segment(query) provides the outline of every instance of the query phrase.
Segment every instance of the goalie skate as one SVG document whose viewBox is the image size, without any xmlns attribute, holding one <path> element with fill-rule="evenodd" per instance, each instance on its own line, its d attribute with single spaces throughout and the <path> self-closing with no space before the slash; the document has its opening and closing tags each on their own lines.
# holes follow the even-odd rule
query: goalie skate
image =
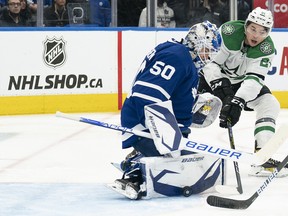
<svg viewBox="0 0 288 216">
<path fill-rule="evenodd" d="M 131 182 L 127 179 L 116 179 L 114 183 L 108 184 L 107 183 L 107 187 L 120 194 L 123 195 L 128 198 L 132 200 L 136 200 L 141 199 L 141 193 L 140 188 L 137 183 L 133 183 Z"/>
<path fill-rule="evenodd" d="M 252 165 L 250 171 L 248 175 L 252 176 L 261 177 L 267 177 L 271 175 L 276 169 L 277 167 L 280 163 L 280 161 L 275 160 L 271 158 L 267 161 L 267 162 L 260 166 Z M 278 173 L 277 177 L 279 178 L 288 176 L 288 165 L 286 164 L 282 170 Z"/>
</svg>

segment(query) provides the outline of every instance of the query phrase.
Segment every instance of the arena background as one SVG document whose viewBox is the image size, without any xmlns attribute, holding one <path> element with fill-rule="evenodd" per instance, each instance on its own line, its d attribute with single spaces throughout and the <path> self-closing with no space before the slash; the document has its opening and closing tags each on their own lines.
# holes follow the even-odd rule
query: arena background
<svg viewBox="0 0 288 216">
<path fill-rule="evenodd" d="M 35 114 L 54 113 L 58 110 L 65 112 L 108 112 L 120 110 L 124 99 L 128 92 L 136 72 L 145 55 L 156 45 L 171 38 L 181 39 L 187 32 L 187 28 L 166 29 L 146 28 L 84 28 L 64 27 L 60 29 L 56 28 L 1 28 L 0 40 L 6 42 L 2 44 L 2 52 L 0 52 L 1 63 L 0 86 L 0 115 Z M 265 82 L 280 101 L 282 108 L 288 108 L 288 46 L 287 42 L 288 30 L 275 28 L 270 36 L 274 39 L 277 53 Z"/>
</svg>

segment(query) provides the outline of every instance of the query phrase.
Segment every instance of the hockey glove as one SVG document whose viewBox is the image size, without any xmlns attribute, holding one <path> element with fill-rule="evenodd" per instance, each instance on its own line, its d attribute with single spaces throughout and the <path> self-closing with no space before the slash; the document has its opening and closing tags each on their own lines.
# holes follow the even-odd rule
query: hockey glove
<svg viewBox="0 0 288 216">
<path fill-rule="evenodd" d="M 211 88 L 213 92 L 213 94 L 219 98 L 220 98 L 224 105 L 232 99 L 234 95 L 234 93 L 231 87 L 231 83 L 229 79 L 227 78 L 219 78 L 221 79 L 214 80 L 210 82 Z"/>
<path fill-rule="evenodd" d="M 239 120 L 242 109 L 243 110 L 245 103 L 245 102 L 242 98 L 234 96 L 232 100 L 226 104 L 224 104 L 222 109 L 220 113 L 220 127 L 225 128 L 227 128 L 227 121 L 230 121 L 232 127 L 233 126 L 239 121 Z"/>
</svg>

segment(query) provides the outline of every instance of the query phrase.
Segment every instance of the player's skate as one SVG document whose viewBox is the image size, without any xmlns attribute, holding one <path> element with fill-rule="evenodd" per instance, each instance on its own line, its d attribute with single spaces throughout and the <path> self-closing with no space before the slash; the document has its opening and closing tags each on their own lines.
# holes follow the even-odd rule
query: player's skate
<svg viewBox="0 0 288 216">
<path fill-rule="evenodd" d="M 133 161 L 138 160 L 140 159 L 136 156 L 140 156 L 140 153 L 138 152 L 134 149 L 133 151 L 129 153 L 121 163 L 120 166 L 121 168 L 124 172 L 131 167 Z"/>
<path fill-rule="evenodd" d="M 275 160 L 271 158 L 267 161 L 267 162 L 259 166 L 253 165 L 251 167 L 249 174 L 251 176 L 263 177 L 267 177 L 276 170 L 276 168 L 280 163 L 280 161 Z M 288 164 L 286 164 L 284 168 L 281 170 L 277 176 L 278 178 L 280 177 L 284 177 L 288 176 Z"/>
<path fill-rule="evenodd" d="M 111 162 L 112 165 L 119 170 L 124 173 L 128 173 L 132 170 L 134 169 L 134 165 L 144 156 L 139 152 L 138 152 L 134 149 L 133 151 L 129 153 L 121 163 Z"/>
<path fill-rule="evenodd" d="M 134 182 L 130 179 L 116 179 L 114 183 L 110 185 L 112 189 L 121 194 L 129 198 L 129 199 L 136 200 L 140 199 L 141 197 L 140 189 L 139 184 L 138 182 Z"/>
<path fill-rule="evenodd" d="M 251 176 L 262 177 L 267 177 L 276 170 L 276 168 L 280 163 L 280 161 L 271 158 L 263 164 L 261 165 L 251 165 L 251 168 L 249 173 L 247 174 Z M 284 168 L 278 173 L 277 177 L 279 178 L 288 176 L 288 164 L 286 164 Z M 255 141 L 255 152 L 257 152 L 261 149 L 259 148 L 257 148 L 257 141 Z"/>
<path fill-rule="evenodd" d="M 142 196 L 142 190 L 140 190 L 140 185 L 142 182 L 141 174 L 140 170 L 136 165 L 135 169 L 131 170 L 129 173 L 124 174 L 124 176 L 122 179 L 116 179 L 113 184 L 108 184 L 108 187 L 121 194 L 129 198 L 129 199 L 136 200 L 140 199 Z M 123 178 L 126 176 L 127 176 L 127 178 Z"/>
<path fill-rule="evenodd" d="M 121 170 L 123 173 L 123 178 L 121 179 L 116 179 L 113 184 L 108 184 L 107 186 L 117 192 L 129 198 L 129 199 L 136 200 L 140 199 L 142 196 L 142 190 L 140 190 L 140 184 L 143 182 L 142 179 L 139 160 L 143 157 L 143 155 L 135 150 L 134 150 L 126 156 L 125 160 L 122 161 L 121 164 L 117 165 L 117 168 Z M 112 163 L 112 165 L 116 167 L 116 163 Z"/>
</svg>

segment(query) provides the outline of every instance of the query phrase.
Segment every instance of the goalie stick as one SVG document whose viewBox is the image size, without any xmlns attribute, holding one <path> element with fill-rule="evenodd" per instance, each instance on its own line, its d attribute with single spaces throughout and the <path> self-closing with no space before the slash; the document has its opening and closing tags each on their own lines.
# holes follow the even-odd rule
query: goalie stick
<svg viewBox="0 0 288 216">
<path fill-rule="evenodd" d="M 224 208 L 237 209 L 247 209 L 262 193 L 268 186 L 276 177 L 281 170 L 288 162 L 288 154 L 285 159 L 281 162 L 275 170 L 259 187 L 251 197 L 245 200 L 238 200 L 227 198 L 211 195 L 207 197 L 207 203 L 212 206 Z"/>
<path fill-rule="evenodd" d="M 237 161 L 233 161 L 234 168 L 236 177 L 237 185 L 237 187 L 232 186 L 228 185 L 216 185 L 215 187 L 216 191 L 220 193 L 231 194 L 241 194 L 243 193 L 243 189 L 241 181 L 241 179 L 238 162 Z M 233 132 L 231 124 L 232 123 L 228 120 L 227 124 L 228 134 L 229 135 L 230 147 L 233 149 L 235 149 L 234 139 Z"/>
<path fill-rule="evenodd" d="M 111 124 L 95 120 L 82 117 L 78 117 L 73 115 L 68 114 L 58 111 L 56 113 L 56 117 L 60 117 L 76 121 L 85 123 L 102 127 L 109 129 L 125 132 L 148 138 L 152 139 L 150 133 L 145 132 L 138 130 L 134 130 L 134 129 L 121 126 L 113 124 Z"/>
<path fill-rule="evenodd" d="M 260 165 L 266 162 L 278 149 L 284 142 L 288 135 L 286 131 L 288 130 L 288 126 L 284 124 L 277 132 L 267 143 L 261 150 L 256 153 L 249 153 L 241 151 L 235 150 L 217 145 L 211 145 L 204 142 L 193 140 L 188 139 L 183 137 L 181 140 L 181 144 L 185 149 L 185 150 L 202 153 L 214 156 L 220 158 L 228 160 L 236 161 L 240 161 L 252 164 Z M 59 117 L 85 123 L 102 127 L 109 129 L 130 133 L 135 135 L 152 139 L 151 133 L 121 126 L 107 123 L 91 119 L 76 116 L 56 111 L 56 117 Z"/>
</svg>

